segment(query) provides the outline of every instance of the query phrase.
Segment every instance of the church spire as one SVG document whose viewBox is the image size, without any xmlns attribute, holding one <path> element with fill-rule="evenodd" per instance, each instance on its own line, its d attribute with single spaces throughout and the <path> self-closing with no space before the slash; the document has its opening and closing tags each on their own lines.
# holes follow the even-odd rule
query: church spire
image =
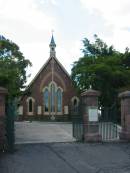
<svg viewBox="0 0 130 173">
<path fill-rule="evenodd" d="M 56 53 L 55 51 L 56 45 L 54 40 L 53 33 L 52 34 L 51 41 L 49 45 L 50 49 L 50 57 L 55 57 Z"/>
</svg>

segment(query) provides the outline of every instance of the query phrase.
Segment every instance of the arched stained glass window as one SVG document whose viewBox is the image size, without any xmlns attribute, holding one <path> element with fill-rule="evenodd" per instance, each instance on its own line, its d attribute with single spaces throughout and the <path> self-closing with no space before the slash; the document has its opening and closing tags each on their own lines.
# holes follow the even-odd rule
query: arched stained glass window
<svg viewBox="0 0 130 173">
<path fill-rule="evenodd" d="M 29 104 L 28 102 L 29 106 L 29 112 L 30 112 L 34 111 L 32 109 L 33 105 L 31 104 L 33 104 L 32 99 L 29 99 Z"/>
<path fill-rule="evenodd" d="M 62 92 L 60 88 L 57 90 L 57 112 L 62 112 Z"/>
<path fill-rule="evenodd" d="M 44 98 L 44 111 L 47 112 L 49 111 L 49 94 L 48 89 L 45 89 L 43 96 Z"/>
<path fill-rule="evenodd" d="M 44 112 L 48 114 L 51 113 L 49 114 L 54 114 L 58 113 L 61 114 L 62 110 L 62 89 L 59 87 L 56 86 L 58 85 L 54 82 L 53 82 L 48 85 L 50 86 L 45 87 L 43 91 L 44 103 Z"/>
<path fill-rule="evenodd" d="M 51 112 L 55 112 L 55 86 L 52 82 L 51 86 L 50 90 L 51 88 L 51 95 L 50 99 L 51 107 Z"/>
</svg>

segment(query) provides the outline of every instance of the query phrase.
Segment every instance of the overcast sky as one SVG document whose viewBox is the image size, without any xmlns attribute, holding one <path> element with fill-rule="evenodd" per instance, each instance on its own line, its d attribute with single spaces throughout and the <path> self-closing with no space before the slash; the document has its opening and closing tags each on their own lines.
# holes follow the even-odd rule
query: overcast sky
<svg viewBox="0 0 130 173">
<path fill-rule="evenodd" d="M 86 37 L 92 40 L 94 34 L 96 34 L 105 41 L 109 45 L 113 44 L 116 49 L 123 52 L 126 47 L 130 47 L 130 0 L 64 0 L 0 0 L 0 34 L 11 40 L 20 46 L 21 52 L 23 52 L 24 56 L 29 59 L 33 63 L 33 67 L 29 70 L 32 75 L 29 81 L 33 78 L 40 68 L 46 61 L 49 57 L 49 45 L 51 37 L 51 30 L 54 30 L 54 36 L 57 47 L 56 50 L 56 54 L 58 59 L 63 65 L 67 70 L 70 73 L 73 62 L 77 60 L 82 54 L 80 49 L 82 48 L 82 39 Z"/>
</svg>

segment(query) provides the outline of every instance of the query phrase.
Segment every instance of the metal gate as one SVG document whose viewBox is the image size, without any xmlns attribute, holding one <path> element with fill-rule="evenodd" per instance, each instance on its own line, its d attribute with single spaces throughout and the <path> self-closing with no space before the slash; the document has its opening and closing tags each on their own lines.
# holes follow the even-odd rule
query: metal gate
<svg viewBox="0 0 130 173">
<path fill-rule="evenodd" d="M 115 104 L 110 107 L 105 107 L 100 109 L 99 112 L 99 133 L 101 134 L 102 138 L 102 140 L 109 141 L 114 140 L 118 140 L 119 138 L 119 133 L 121 130 L 120 122 L 119 121 L 120 117 L 119 113 L 117 109 L 117 105 Z"/>
<path fill-rule="evenodd" d="M 8 151 L 13 152 L 14 150 L 15 137 L 14 122 L 16 114 L 16 105 L 15 101 L 8 101 L 8 103 L 6 105 L 6 133 L 7 143 L 7 147 Z"/>
<path fill-rule="evenodd" d="M 83 126 L 83 122 L 82 109 L 81 105 L 77 105 L 79 106 L 73 106 L 71 109 L 72 124 L 73 130 L 73 137 L 78 141 L 83 141 L 83 132 L 84 134 L 83 129 L 84 131 Z"/>
</svg>

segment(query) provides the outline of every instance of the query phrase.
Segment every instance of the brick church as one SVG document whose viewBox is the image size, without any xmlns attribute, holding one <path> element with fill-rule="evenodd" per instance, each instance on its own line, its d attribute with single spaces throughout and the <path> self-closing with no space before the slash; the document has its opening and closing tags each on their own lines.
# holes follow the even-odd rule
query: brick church
<svg viewBox="0 0 130 173">
<path fill-rule="evenodd" d="M 50 49 L 50 56 L 49 58 L 36 75 L 29 85 L 24 95 L 22 96 L 19 108 L 19 116 L 23 119 L 28 119 L 31 117 L 38 119 L 37 118 L 56 120 L 61 119 L 59 120 L 70 119 L 71 117 L 70 113 L 72 105 L 73 106 L 77 106 L 79 102 L 79 99 L 76 92 L 75 88 L 74 88 L 70 77 L 67 71 L 66 70 L 56 57 L 56 46 L 53 35 L 52 36 L 51 41 L 49 45 Z"/>
</svg>

